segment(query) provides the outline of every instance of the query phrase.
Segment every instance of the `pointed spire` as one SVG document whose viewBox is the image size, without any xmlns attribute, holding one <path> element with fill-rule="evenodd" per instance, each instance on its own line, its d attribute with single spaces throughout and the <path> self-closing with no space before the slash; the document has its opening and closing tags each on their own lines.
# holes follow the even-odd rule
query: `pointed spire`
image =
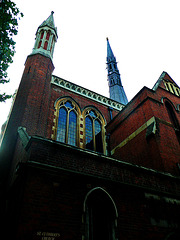
<svg viewBox="0 0 180 240">
<path fill-rule="evenodd" d="M 114 61 L 116 61 L 116 59 L 111 48 L 108 37 L 107 39 L 107 62 Z"/>
<path fill-rule="evenodd" d="M 55 27 L 53 15 L 54 13 L 55 12 L 51 11 L 51 15 L 44 21 L 43 22 L 39 27 L 40 28 L 45 27 L 46 26 L 51 28 L 55 30 L 57 34 L 57 28 Z"/>
<path fill-rule="evenodd" d="M 55 42 L 56 42 L 58 37 L 57 32 L 57 28 L 55 27 L 53 15 L 55 13 L 52 11 L 50 16 L 38 27 L 36 34 L 36 39 L 35 44 L 33 49 L 32 54 L 36 54 L 39 53 L 52 59 L 54 50 Z"/>
<path fill-rule="evenodd" d="M 108 78 L 109 86 L 110 98 L 121 103 L 122 104 L 126 105 L 128 103 L 128 99 L 127 98 L 121 82 L 120 74 L 118 69 L 116 59 L 111 48 L 108 38 L 107 39 L 107 62 Z"/>
</svg>

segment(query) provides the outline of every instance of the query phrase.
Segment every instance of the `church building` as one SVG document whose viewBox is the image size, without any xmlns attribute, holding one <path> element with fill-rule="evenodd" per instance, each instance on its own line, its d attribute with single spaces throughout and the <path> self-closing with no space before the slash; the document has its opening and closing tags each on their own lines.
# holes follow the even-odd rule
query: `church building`
<svg viewBox="0 0 180 240">
<path fill-rule="evenodd" d="M 15 97 L 8 120 L 4 126 L 0 149 L 0 184 L 1 198 L 0 202 L 1 224 L 1 233 L 2 239 L 26 240 L 152 240 L 171 240 L 180 239 L 180 88 L 167 72 L 163 72 L 152 88 L 143 87 L 129 103 L 122 83 L 117 63 L 108 38 L 107 42 L 107 72 L 109 88 L 109 98 L 54 75 L 53 54 L 58 37 L 52 12 L 50 16 L 38 27 L 34 47 L 31 54 L 27 57 L 21 81 Z"/>
</svg>

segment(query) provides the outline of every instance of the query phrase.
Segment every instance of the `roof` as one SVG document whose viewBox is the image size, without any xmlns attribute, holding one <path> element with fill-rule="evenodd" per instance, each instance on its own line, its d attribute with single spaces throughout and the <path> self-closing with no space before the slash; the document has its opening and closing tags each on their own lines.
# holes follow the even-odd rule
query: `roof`
<svg viewBox="0 0 180 240">
<path fill-rule="evenodd" d="M 44 21 L 43 22 L 39 27 L 39 28 L 43 28 L 43 27 L 47 26 L 55 30 L 55 31 L 57 35 L 57 27 L 56 29 L 53 16 L 54 12 L 52 11 L 50 16 Z"/>
<path fill-rule="evenodd" d="M 170 82 L 174 84 L 179 88 L 179 87 L 175 82 L 170 76 L 167 72 L 163 71 L 159 78 L 153 87 L 152 90 L 156 91 L 159 86 L 161 86 L 163 80 L 169 81 Z M 164 87 L 164 82 L 163 85 Z"/>
</svg>

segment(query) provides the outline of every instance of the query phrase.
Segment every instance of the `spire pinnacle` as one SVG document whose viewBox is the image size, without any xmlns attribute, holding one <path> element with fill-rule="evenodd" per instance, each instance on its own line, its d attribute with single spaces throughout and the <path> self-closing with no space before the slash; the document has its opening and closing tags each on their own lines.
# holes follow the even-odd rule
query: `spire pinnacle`
<svg viewBox="0 0 180 240">
<path fill-rule="evenodd" d="M 107 39 L 106 37 L 107 41 L 107 62 L 110 61 L 116 61 L 116 59 L 114 55 L 110 45 L 108 37 Z"/>
<path fill-rule="evenodd" d="M 46 56 L 51 58 L 52 60 L 53 55 L 54 47 L 58 37 L 57 34 L 57 28 L 55 27 L 53 15 L 54 13 L 55 12 L 51 11 L 51 15 L 38 27 L 36 34 L 36 39 L 35 44 L 33 49 L 32 54 L 36 54 L 39 53 Z"/>
<path fill-rule="evenodd" d="M 107 39 L 106 37 L 107 41 L 107 62 L 108 78 L 109 86 L 110 98 L 121 103 L 122 104 L 126 105 L 128 102 L 125 92 L 122 85 L 119 71 L 117 65 L 116 59 L 114 55 L 110 45 L 108 37 Z"/>
<path fill-rule="evenodd" d="M 39 28 L 44 27 L 46 26 L 51 28 L 55 30 L 56 32 L 57 30 L 54 23 L 54 18 L 53 17 L 54 11 L 51 11 L 51 15 L 44 21 L 43 22 L 39 27 Z"/>
</svg>

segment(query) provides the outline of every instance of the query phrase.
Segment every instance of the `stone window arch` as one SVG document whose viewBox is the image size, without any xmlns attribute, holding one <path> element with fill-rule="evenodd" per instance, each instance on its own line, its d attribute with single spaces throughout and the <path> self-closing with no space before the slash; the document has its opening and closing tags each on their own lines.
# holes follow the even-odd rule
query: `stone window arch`
<svg viewBox="0 0 180 240">
<path fill-rule="evenodd" d="M 85 196 L 84 207 L 83 205 L 84 210 L 83 219 L 85 227 L 84 235 L 85 239 L 90 240 L 97 240 L 101 239 L 106 240 L 115 240 L 116 238 L 115 230 L 117 226 L 117 222 L 118 214 L 117 209 L 115 203 L 112 198 L 104 189 L 100 187 L 96 187 L 87 193 L 86 198 Z"/>
<path fill-rule="evenodd" d="M 40 38 L 38 46 L 39 49 L 41 46 L 44 34 L 44 30 L 41 30 L 40 34 Z"/>
<path fill-rule="evenodd" d="M 48 32 L 47 30 L 46 39 L 48 42 L 51 34 L 51 31 L 49 30 Z"/>
<path fill-rule="evenodd" d="M 50 30 L 46 32 L 46 38 L 44 43 L 44 47 L 42 47 L 46 50 L 48 50 L 49 40 L 51 35 L 51 31 Z"/>
<path fill-rule="evenodd" d="M 50 52 L 52 53 L 54 48 L 55 38 L 54 36 L 53 36 L 50 48 Z"/>
<path fill-rule="evenodd" d="M 105 122 L 103 117 L 99 111 L 92 107 L 87 107 L 83 112 L 82 117 L 83 115 L 84 125 L 84 146 L 82 146 L 86 149 L 94 151 L 101 153 L 105 153 L 105 130 L 104 125 L 105 127 Z"/>
<path fill-rule="evenodd" d="M 44 49 L 47 50 L 48 42 L 49 41 L 45 41 L 44 45 Z"/>
<path fill-rule="evenodd" d="M 79 146 L 79 120 L 80 110 L 77 104 L 72 99 L 67 97 L 67 98 L 60 99 L 56 102 L 55 107 L 56 111 L 55 112 L 55 125 L 53 129 L 54 130 L 53 139 L 58 141 L 61 142 L 66 143 L 73 146 Z"/>
</svg>

